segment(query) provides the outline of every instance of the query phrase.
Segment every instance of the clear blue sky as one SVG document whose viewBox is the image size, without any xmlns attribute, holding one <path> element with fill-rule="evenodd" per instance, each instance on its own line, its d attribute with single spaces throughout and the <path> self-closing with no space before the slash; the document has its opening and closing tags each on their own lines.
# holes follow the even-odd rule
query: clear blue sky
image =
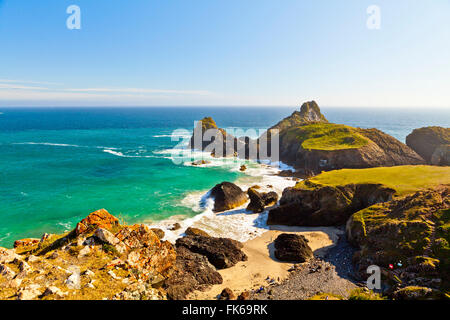
<svg viewBox="0 0 450 320">
<path fill-rule="evenodd" d="M 324 106 L 414 106 L 450 107 L 450 0 L 347 0 L 343 1 L 257 0 L 52 0 L 0 0 L 0 106 L 22 106 L 173 105 L 296 105 L 305 100 L 314 99 Z M 81 8 L 81 30 L 66 29 L 66 8 L 73 3 Z M 381 10 L 381 30 L 369 30 L 366 25 L 368 5 L 377 4 Z"/>
</svg>

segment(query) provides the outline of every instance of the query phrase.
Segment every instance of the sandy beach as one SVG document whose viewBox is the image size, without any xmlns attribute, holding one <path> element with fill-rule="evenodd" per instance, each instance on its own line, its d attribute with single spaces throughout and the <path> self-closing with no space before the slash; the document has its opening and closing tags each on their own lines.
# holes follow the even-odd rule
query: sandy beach
<svg viewBox="0 0 450 320">
<path fill-rule="evenodd" d="M 306 237 L 313 252 L 315 257 L 322 257 L 328 249 L 332 248 L 337 242 L 342 231 L 336 228 L 330 227 L 297 227 L 271 226 L 269 230 L 260 236 L 248 241 L 244 242 L 243 251 L 248 255 L 248 260 L 237 264 L 231 268 L 220 270 L 219 271 L 223 278 L 223 283 L 219 285 L 215 285 L 204 291 L 195 291 L 186 298 L 194 300 L 200 299 L 205 300 L 211 300 L 216 299 L 217 295 L 225 288 L 229 288 L 237 295 L 244 291 L 256 289 L 269 284 L 269 279 L 273 279 L 279 283 L 286 279 L 293 264 L 289 262 L 281 262 L 274 257 L 274 251 L 273 242 L 280 233 L 291 233 L 300 234 Z"/>
</svg>

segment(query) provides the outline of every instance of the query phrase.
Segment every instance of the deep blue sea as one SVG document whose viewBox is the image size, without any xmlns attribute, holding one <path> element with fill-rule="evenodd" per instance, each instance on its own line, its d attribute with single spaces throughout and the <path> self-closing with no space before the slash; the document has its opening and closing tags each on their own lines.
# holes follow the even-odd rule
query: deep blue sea
<svg viewBox="0 0 450 320">
<path fill-rule="evenodd" d="M 207 116 L 212 116 L 221 128 L 265 129 L 292 113 L 296 108 L 277 107 L 251 108 L 157 107 L 151 108 L 0 108 L 0 246 L 12 247 L 13 240 L 26 237 L 39 237 L 45 232 L 61 233 L 74 227 L 77 222 L 93 211 L 104 208 L 128 223 L 157 221 L 174 216 L 193 217 L 199 213 L 194 204 L 186 200 L 190 194 L 205 192 L 216 184 L 226 180 L 235 181 L 246 174 L 236 170 L 236 165 L 222 165 L 200 168 L 183 163 L 175 165 L 170 150 L 180 142 L 171 140 L 172 131 L 185 128 L 185 133 L 179 134 L 179 138 L 187 139 L 195 121 Z M 450 110 L 438 109 L 409 109 L 321 108 L 328 121 L 366 128 L 377 128 L 404 142 L 407 135 L 415 128 L 435 125 L 450 127 Z"/>
</svg>

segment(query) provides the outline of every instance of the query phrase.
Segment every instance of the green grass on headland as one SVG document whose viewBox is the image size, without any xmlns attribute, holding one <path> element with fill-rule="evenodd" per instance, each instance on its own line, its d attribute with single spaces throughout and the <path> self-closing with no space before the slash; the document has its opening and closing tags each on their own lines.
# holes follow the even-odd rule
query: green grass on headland
<svg viewBox="0 0 450 320">
<path fill-rule="evenodd" d="M 333 186 L 353 184 L 358 184 L 371 183 L 382 184 L 397 191 L 397 196 L 405 195 L 423 189 L 425 189 L 444 184 L 450 184 L 450 167 L 444 167 L 420 165 L 416 166 L 381 167 L 364 169 L 344 169 L 324 172 L 306 181 L 301 181 L 295 187 L 301 189 L 306 189 L 323 186 Z"/>
<path fill-rule="evenodd" d="M 326 123 L 314 123 L 314 124 L 299 126 L 287 129 L 285 136 L 289 141 L 295 140 L 301 143 L 303 148 L 307 150 L 325 150 L 329 151 L 359 148 L 368 144 L 370 140 L 360 134 L 353 128 L 345 125 Z"/>
</svg>

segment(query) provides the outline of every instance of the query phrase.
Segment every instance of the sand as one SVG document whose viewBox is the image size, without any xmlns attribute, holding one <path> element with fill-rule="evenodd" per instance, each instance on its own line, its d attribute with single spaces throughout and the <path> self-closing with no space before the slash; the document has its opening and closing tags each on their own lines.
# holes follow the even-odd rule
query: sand
<svg viewBox="0 0 450 320">
<path fill-rule="evenodd" d="M 313 252 L 316 257 L 323 257 L 327 250 L 334 246 L 337 242 L 338 238 L 342 231 L 336 228 L 330 227 L 297 227 L 271 226 L 269 230 L 258 237 L 244 243 L 243 251 L 247 254 L 249 260 L 241 262 L 230 268 L 219 271 L 223 278 L 223 283 L 219 285 L 215 285 L 204 291 L 195 291 L 186 298 L 191 299 L 209 300 L 216 299 L 217 295 L 225 288 L 229 288 L 237 295 L 246 290 L 252 290 L 268 284 L 267 278 L 274 279 L 279 282 L 287 278 L 293 263 L 279 261 L 274 256 L 274 247 L 273 242 L 280 233 L 291 233 L 300 234 L 306 237 Z"/>
</svg>

